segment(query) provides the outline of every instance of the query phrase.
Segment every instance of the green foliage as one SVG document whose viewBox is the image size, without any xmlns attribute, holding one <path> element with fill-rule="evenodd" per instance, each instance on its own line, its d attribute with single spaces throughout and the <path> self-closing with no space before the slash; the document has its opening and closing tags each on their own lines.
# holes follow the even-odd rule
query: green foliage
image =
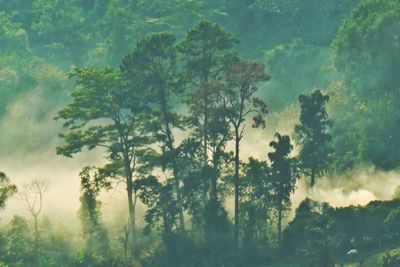
<svg viewBox="0 0 400 267">
<path fill-rule="evenodd" d="M 310 91 L 310 88 L 325 88 L 330 81 L 336 77 L 336 74 L 328 68 L 332 64 L 331 59 L 331 49 L 323 46 L 315 46 L 307 43 L 301 39 L 293 39 L 285 43 L 280 44 L 265 52 L 264 56 L 269 73 L 272 77 L 269 83 L 265 85 L 265 90 L 262 91 L 262 95 L 267 99 L 275 100 L 268 103 L 270 110 L 279 111 L 297 100 L 298 94 L 304 94 Z"/>
<path fill-rule="evenodd" d="M 399 227 L 400 221 L 400 209 L 398 208 L 393 210 L 392 210 L 384 221 L 384 226 L 388 233 L 397 237 L 400 235 Z"/>
<path fill-rule="evenodd" d="M 363 107 L 351 117 L 352 121 L 359 121 L 359 128 L 350 132 L 361 137 L 357 140 L 360 156 L 363 161 L 371 162 L 377 166 L 386 169 L 396 168 L 400 161 L 400 154 L 393 148 L 399 146 L 399 139 L 394 137 L 399 131 L 399 124 L 400 114 L 398 110 L 399 103 L 399 78 L 396 69 L 400 62 L 398 50 L 399 42 L 400 5 L 398 1 L 365 0 L 360 3 L 343 23 L 334 42 L 334 47 L 336 51 L 336 67 L 345 77 L 346 84 L 353 100 L 346 109 L 350 110 L 356 107 Z M 365 136 L 365 132 L 371 133 Z"/>
<path fill-rule="evenodd" d="M 28 45 L 27 34 L 24 29 L 20 28 L 18 24 L 12 22 L 10 18 L 4 11 L 0 11 L 0 41 L 2 44 L 0 47 L 0 51 L 3 53 L 8 53 L 17 51 L 19 52 L 26 53 L 28 49 Z"/>
<path fill-rule="evenodd" d="M 101 221 L 101 211 L 100 213 L 101 202 L 97 199 L 101 189 L 108 189 L 112 186 L 108 181 L 92 168 L 88 167 L 84 167 L 80 173 L 81 183 L 81 195 L 80 199 L 81 205 L 79 212 L 79 217 L 82 223 L 83 229 L 83 233 L 86 243 L 85 250 L 86 248 L 87 253 L 96 255 L 101 257 L 109 251 L 109 242 L 107 232 Z"/>
<path fill-rule="evenodd" d="M 187 75 L 192 79 L 202 82 L 206 82 L 210 79 L 217 77 L 221 70 L 219 65 L 222 59 L 230 54 L 226 51 L 232 48 L 237 41 L 235 36 L 221 28 L 218 24 L 207 21 L 201 21 L 186 33 L 186 37 L 179 46 L 179 50 L 184 56 L 184 60 L 186 65 L 185 70 L 187 71 Z"/>
<path fill-rule="evenodd" d="M 388 252 L 383 258 L 383 267 L 394 267 L 399 265 L 400 263 L 400 255 L 399 251 L 395 251 L 397 252 L 391 253 Z"/>
<path fill-rule="evenodd" d="M 163 168 L 165 168 L 167 163 L 176 162 L 176 154 L 174 142 L 174 136 L 172 132 L 175 128 L 182 129 L 181 115 L 178 114 L 174 105 L 179 91 L 179 85 L 177 79 L 177 69 L 176 65 L 177 57 L 177 52 L 175 46 L 175 39 L 174 35 L 167 33 L 157 33 L 149 36 L 139 41 L 133 52 L 125 56 L 122 62 L 121 68 L 123 72 L 132 83 L 141 88 L 143 93 L 151 104 L 149 111 L 152 113 L 150 129 L 156 139 L 161 145 L 163 153 Z"/>
<path fill-rule="evenodd" d="M 294 250 L 293 256 L 302 257 L 310 260 L 310 255 L 315 254 L 315 259 L 321 259 L 328 247 L 329 253 L 329 259 L 336 255 L 341 255 L 350 250 L 356 248 L 360 251 L 366 251 L 372 248 L 384 247 L 392 243 L 395 237 L 394 247 L 398 244 L 398 232 L 397 228 L 391 228 L 399 223 L 396 219 L 399 200 L 385 201 L 374 201 L 363 207 L 349 207 L 332 209 L 329 205 L 305 199 L 296 210 L 296 216 L 284 231 L 284 238 L 283 243 L 285 248 L 289 251 Z"/>
<path fill-rule="evenodd" d="M 33 244 L 33 238 L 30 233 L 31 233 L 28 223 L 23 217 L 18 216 L 14 216 L 7 228 L 6 237 L 7 237 L 6 248 L 6 254 L 3 259 L 7 263 L 11 263 L 15 266 L 32 266 L 35 261 L 35 256 L 31 244 Z"/>
<path fill-rule="evenodd" d="M 81 50 L 84 48 L 86 36 L 82 31 L 85 25 L 85 18 L 82 9 L 76 4 L 76 0 L 61 1 L 57 0 L 45 1 L 41 0 L 37 0 L 32 3 L 32 13 L 33 18 L 31 26 L 33 38 L 37 45 L 43 45 L 45 49 L 37 49 L 39 46 L 35 46 L 37 52 L 41 55 L 53 61 L 63 58 L 69 58 L 73 62 L 77 62 L 82 54 Z M 44 53 L 41 51 L 47 51 Z"/>
<path fill-rule="evenodd" d="M 17 187 L 13 184 L 11 183 L 9 178 L 2 172 L 0 172 L 0 209 L 4 208 L 8 199 L 17 192 Z"/>
<path fill-rule="evenodd" d="M 344 22 L 340 29 L 335 43 L 336 53 L 336 66 L 340 69 L 345 71 L 349 78 L 356 78 L 354 85 L 360 88 L 365 87 L 366 93 L 370 89 L 374 90 L 377 95 L 380 94 L 376 90 L 383 90 L 379 88 L 383 86 L 385 91 L 390 92 L 396 89 L 398 82 L 398 77 L 393 71 L 393 67 L 398 65 L 400 58 L 391 52 L 398 51 L 398 40 L 397 36 L 399 35 L 398 23 L 400 23 L 400 14 L 399 16 L 400 4 L 396 1 L 363 0 Z"/>
<path fill-rule="evenodd" d="M 180 229 L 184 230 L 183 205 L 180 186 L 180 173 L 178 169 L 179 160 L 177 150 L 174 143 L 175 139 L 173 131 L 177 129 L 183 130 L 181 116 L 174 110 L 173 105 L 174 100 L 178 97 L 177 93 L 180 85 L 178 84 L 176 70 L 177 53 L 175 45 L 175 39 L 174 35 L 167 33 L 152 34 L 146 38 L 139 41 L 134 51 L 123 59 L 121 68 L 131 81 L 141 87 L 145 95 L 147 95 L 152 107 L 149 110 L 152 115 L 151 119 L 150 128 L 155 138 L 160 144 L 162 153 L 161 156 L 162 170 L 171 169 L 173 173 L 174 186 L 179 208 Z"/>
</svg>

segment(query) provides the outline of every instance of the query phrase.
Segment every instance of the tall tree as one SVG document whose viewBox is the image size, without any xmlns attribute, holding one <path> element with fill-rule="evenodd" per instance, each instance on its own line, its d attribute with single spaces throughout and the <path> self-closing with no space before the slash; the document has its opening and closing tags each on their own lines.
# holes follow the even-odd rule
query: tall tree
<svg viewBox="0 0 400 267">
<path fill-rule="evenodd" d="M 236 59 L 232 49 L 238 41 L 234 35 L 226 31 L 217 24 L 207 21 L 202 21 L 187 31 L 185 38 L 178 46 L 178 51 L 180 52 L 183 63 L 183 76 L 187 86 L 186 100 L 190 113 L 188 117 L 189 127 L 193 130 L 191 134 L 191 138 L 197 141 L 191 144 L 199 145 L 198 147 L 201 151 L 200 163 L 198 167 L 190 172 L 186 180 L 185 187 L 191 191 L 192 195 L 197 194 L 197 200 L 190 206 L 196 209 L 198 214 L 194 214 L 193 218 L 203 218 L 203 209 L 223 207 L 217 203 L 207 203 L 210 201 L 217 202 L 217 188 L 219 172 L 219 166 L 223 152 L 224 147 L 228 139 L 229 129 L 226 124 L 225 116 L 218 96 L 221 89 L 220 83 L 224 69 L 228 63 Z M 215 214 L 208 218 L 218 218 L 218 210 L 208 211 Z M 195 226 L 200 221 L 196 219 Z M 192 186 L 197 184 L 197 188 Z M 200 181 L 192 181 L 195 179 Z"/>
<path fill-rule="evenodd" d="M 71 75 L 76 78 L 76 85 L 72 93 L 72 101 L 58 113 L 56 118 L 65 120 L 64 127 L 68 129 L 67 134 L 60 134 L 66 144 L 57 148 L 57 153 L 69 157 L 80 152 L 85 148 L 91 149 L 98 148 L 104 148 L 110 163 L 103 168 L 104 175 L 123 178 L 126 184 L 128 207 L 130 222 L 130 232 L 134 244 L 136 227 L 135 218 L 136 197 L 134 195 L 134 181 L 141 167 L 148 161 L 144 160 L 152 150 L 147 147 L 151 139 L 147 133 L 145 122 L 147 108 L 144 97 L 135 85 L 126 83 L 119 71 L 109 69 L 77 68 Z"/>
<path fill-rule="evenodd" d="M 181 189 L 180 187 L 181 175 L 179 171 L 179 153 L 175 144 L 174 130 L 183 130 L 183 125 L 181 115 L 177 113 L 175 106 L 179 103 L 180 86 L 178 82 L 176 60 L 177 62 L 177 52 L 175 44 L 175 36 L 169 33 L 155 33 L 139 41 L 136 46 L 133 52 L 124 57 L 121 68 L 134 82 L 138 82 L 143 90 L 144 94 L 148 94 L 149 103 L 151 108 L 151 128 L 157 141 L 161 144 L 162 158 L 162 168 L 172 170 L 175 192 L 179 207 L 179 221 L 181 230 L 185 230 Z"/>
<path fill-rule="evenodd" d="M 325 105 L 329 100 L 329 96 L 322 94 L 319 90 L 315 90 L 309 95 L 300 95 L 299 100 L 301 109 L 300 120 L 300 124 L 295 126 L 295 131 L 298 143 L 302 147 L 299 155 L 300 165 L 305 174 L 310 176 L 311 182 L 311 187 L 313 187 L 315 183 L 315 177 L 323 172 L 328 166 L 330 156 L 332 149 L 330 144 L 331 136 L 329 132 L 331 124 L 326 111 Z"/>
<path fill-rule="evenodd" d="M 254 114 L 253 121 L 254 119 L 253 127 L 265 126 L 264 116 L 268 111 L 265 102 L 261 99 L 254 96 L 258 89 L 257 84 L 260 82 L 267 81 L 271 78 L 265 73 L 265 65 L 251 62 L 241 61 L 232 65 L 225 70 L 226 89 L 222 91 L 221 95 L 227 118 L 234 132 L 235 153 L 235 172 L 234 176 L 235 196 L 235 217 L 234 240 L 236 248 L 239 249 L 239 198 L 240 194 L 239 190 L 240 186 L 239 172 L 240 164 L 240 143 L 243 137 L 245 126 L 245 121 L 248 115 Z"/>
<path fill-rule="evenodd" d="M 212 113 L 212 108 L 215 103 L 215 97 L 213 97 L 213 87 L 209 85 L 211 81 L 220 75 L 223 68 L 223 62 L 232 55 L 231 50 L 238 41 L 231 33 L 227 32 L 217 24 L 207 21 L 202 21 L 186 32 L 186 38 L 180 43 L 179 48 L 183 58 L 186 77 L 190 83 L 194 88 L 190 94 L 188 101 L 191 111 L 193 126 L 201 137 L 202 141 L 203 157 L 204 166 L 208 165 L 208 151 L 210 114 Z"/>
<path fill-rule="evenodd" d="M 294 147 L 291 145 L 289 136 L 283 135 L 283 136 L 276 132 L 277 141 L 273 141 L 269 144 L 275 151 L 268 153 L 269 160 L 271 161 L 271 166 L 270 175 L 272 178 L 273 198 L 278 217 L 277 229 L 278 231 L 278 242 L 281 243 L 282 237 L 282 220 L 284 211 L 290 208 L 290 195 L 295 191 L 296 173 L 294 164 L 294 160 L 290 158 L 290 154 Z"/>
</svg>

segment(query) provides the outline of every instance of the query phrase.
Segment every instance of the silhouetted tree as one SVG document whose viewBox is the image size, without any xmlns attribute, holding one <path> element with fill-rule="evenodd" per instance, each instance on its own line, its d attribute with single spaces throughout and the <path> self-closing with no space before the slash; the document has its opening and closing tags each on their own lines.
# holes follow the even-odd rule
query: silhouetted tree
<svg viewBox="0 0 400 267">
<path fill-rule="evenodd" d="M 277 212 L 278 218 L 277 228 L 278 232 L 278 243 L 281 244 L 282 234 L 282 223 L 283 213 L 290 208 L 290 195 L 294 192 L 297 175 L 296 174 L 296 170 L 294 164 L 294 160 L 290 158 L 290 154 L 294 147 L 291 145 L 289 136 L 283 135 L 283 136 L 276 132 L 277 141 L 272 141 L 269 145 L 275 150 L 267 154 L 271 163 L 270 175 L 272 182 L 273 194 L 272 199 L 273 197 L 274 206 Z"/>
<path fill-rule="evenodd" d="M 220 211 L 215 210 L 204 211 L 204 209 L 223 208 L 218 202 L 218 178 L 220 174 L 220 166 L 224 152 L 223 152 L 230 133 L 223 107 L 219 99 L 219 93 L 222 88 L 221 81 L 223 70 L 228 64 L 236 59 L 232 49 L 238 41 L 234 35 L 226 31 L 217 24 L 207 21 L 202 21 L 187 31 L 185 38 L 177 47 L 181 55 L 183 66 L 183 79 L 186 85 L 185 102 L 189 106 L 188 126 L 193 130 L 189 139 L 191 147 L 201 151 L 199 159 L 201 163 L 197 165 L 195 169 L 190 170 L 186 176 L 185 182 L 186 192 L 190 192 L 189 201 L 197 198 L 196 202 L 189 203 L 193 217 L 194 225 L 201 225 L 208 222 L 203 220 L 204 212 L 211 214 L 209 218 L 219 218 Z"/>
<path fill-rule="evenodd" d="M 181 87 L 179 83 L 176 66 L 177 54 L 174 35 L 167 33 L 155 33 L 139 41 L 134 50 L 123 59 L 121 68 L 134 83 L 138 83 L 143 90 L 143 94 L 148 94 L 149 104 L 152 115 L 150 128 L 153 132 L 157 141 L 161 143 L 162 159 L 162 168 L 172 170 L 176 194 L 179 205 L 179 221 L 181 230 L 185 230 L 184 223 L 183 208 L 180 184 L 179 164 L 178 153 L 175 143 L 175 137 L 173 131 L 177 129 L 183 130 L 183 124 L 180 113 L 179 115 L 174 107 L 181 91 Z"/>
<path fill-rule="evenodd" d="M 212 81 L 220 75 L 227 58 L 232 58 L 231 49 L 238 40 L 230 33 L 221 28 L 218 24 L 207 21 L 201 21 L 186 33 L 186 38 L 180 43 L 178 48 L 182 55 L 184 66 L 185 76 L 188 81 L 194 88 L 189 94 L 188 104 L 191 110 L 191 121 L 198 134 L 202 141 L 203 157 L 204 166 L 208 165 L 208 151 L 210 114 L 212 114 L 212 108 L 216 105 L 215 91 L 215 87 L 211 86 Z"/>
<path fill-rule="evenodd" d="M 119 71 L 110 69 L 78 68 L 70 75 L 76 78 L 75 87 L 71 95 L 72 99 L 70 103 L 58 113 L 56 118 L 65 120 L 64 126 L 69 132 L 59 135 L 64 139 L 65 144 L 57 148 L 57 153 L 69 157 L 82 151 L 83 148 L 93 149 L 103 147 L 110 162 L 102 169 L 103 175 L 111 177 L 123 177 L 126 185 L 130 225 L 131 241 L 135 244 L 135 212 L 136 200 L 134 193 L 133 182 L 140 171 L 140 167 L 147 164 L 148 158 L 152 153 L 152 149 L 146 147 L 151 141 L 146 126 L 148 107 L 145 97 L 137 86 L 127 82 Z"/>
<path fill-rule="evenodd" d="M 304 173 L 310 176 L 311 182 L 311 187 L 313 187 L 315 183 L 315 177 L 327 169 L 329 162 L 330 155 L 332 151 L 331 144 L 331 136 L 329 132 L 331 124 L 326 111 L 325 104 L 329 101 L 329 97 L 327 95 L 323 95 L 318 89 L 309 95 L 300 95 L 299 100 L 301 109 L 300 120 L 300 124 L 295 126 L 295 131 L 298 143 L 301 149 L 299 156 L 300 165 Z"/>
<path fill-rule="evenodd" d="M 226 88 L 222 91 L 221 96 L 228 121 L 233 129 L 235 146 L 234 158 L 235 166 L 234 182 L 235 188 L 235 217 L 234 240 L 237 250 L 239 246 L 239 198 L 240 194 L 239 190 L 240 186 L 239 174 L 240 158 L 240 141 L 242 140 L 245 128 L 245 121 L 248 115 L 255 114 L 253 118 L 254 122 L 253 127 L 265 126 L 264 116 L 268 111 L 265 102 L 261 99 L 254 96 L 258 89 L 257 84 L 263 81 L 268 81 L 270 77 L 265 73 L 265 65 L 251 62 L 241 61 L 229 66 L 225 71 Z"/>
</svg>

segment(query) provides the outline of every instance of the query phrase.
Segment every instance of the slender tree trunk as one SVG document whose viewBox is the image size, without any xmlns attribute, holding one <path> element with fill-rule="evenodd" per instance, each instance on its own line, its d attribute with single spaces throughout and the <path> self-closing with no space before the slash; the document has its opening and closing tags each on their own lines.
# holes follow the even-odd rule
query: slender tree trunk
<svg viewBox="0 0 400 267">
<path fill-rule="evenodd" d="M 128 206 L 129 217 L 130 225 L 130 232 L 132 243 L 132 248 L 131 246 L 132 253 L 133 253 L 136 246 L 136 224 L 135 211 L 135 207 L 136 201 L 134 201 L 133 179 L 132 170 L 130 164 L 130 163 L 127 159 L 130 157 L 126 156 L 125 163 L 125 172 L 127 188 Z"/>
<path fill-rule="evenodd" d="M 213 156 L 213 172 L 210 178 L 210 199 L 217 202 L 218 201 L 217 188 L 217 180 L 219 176 L 219 160 L 220 156 L 217 147 L 217 149 Z"/>
<path fill-rule="evenodd" d="M 282 204 L 280 200 L 280 203 L 278 205 L 278 226 L 277 224 L 278 230 L 278 243 L 280 246 L 282 239 Z"/>
<path fill-rule="evenodd" d="M 176 168 L 176 163 L 174 163 L 174 168 L 173 173 L 174 177 L 175 187 L 179 209 L 179 222 L 180 230 L 184 232 L 185 230 L 185 225 L 183 211 L 183 204 L 181 192 L 179 184 L 178 171 L 177 166 Z"/>
<path fill-rule="evenodd" d="M 315 172 L 313 167 L 311 170 L 311 187 L 313 187 L 315 183 Z"/>
<path fill-rule="evenodd" d="M 330 258 L 328 242 L 328 235 L 326 227 L 324 230 L 324 247 L 323 264 L 326 266 L 331 266 L 330 263 Z"/>
<path fill-rule="evenodd" d="M 218 200 L 217 191 L 217 174 L 218 176 L 216 169 L 215 172 L 212 174 L 211 179 L 211 192 L 210 197 L 213 201 L 217 201 Z"/>
<path fill-rule="evenodd" d="M 133 184 L 132 179 L 131 179 L 127 181 L 127 186 L 128 202 L 128 206 L 130 226 L 130 232 L 132 243 L 132 251 L 135 249 L 136 245 L 136 225 L 135 210 L 135 206 L 133 198 Z"/>
<path fill-rule="evenodd" d="M 179 211 L 179 227 L 181 231 L 185 231 L 185 225 L 183 211 L 183 202 L 180 187 L 179 173 L 177 163 L 177 157 L 176 150 L 174 146 L 174 141 L 173 134 L 171 128 L 171 120 L 167 108 L 167 101 L 165 95 L 165 90 L 163 86 L 160 86 L 160 95 L 161 99 L 160 103 L 164 118 L 164 123 L 166 134 L 167 139 L 166 140 L 166 146 L 170 152 L 174 154 L 173 163 L 172 161 L 173 167 L 174 185 L 176 193 Z"/>
<path fill-rule="evenodd" d="M 128 149 L 125 149 L 123 154 L 124 158 L 124 167 L 127 189 L 128 207 L 130 226 L 130 232 L 132 243 L 132 244 L 131 250 L 133 254 L 136 247 L 136 227 L 135 206 L 136 202 L 134 198 L 133 177 L 133 169 L 131 166 L 131 162 L 129 154 Z M 126 145 L 125 148 L 127 147 Z"/>
<path fill-rule="evenodd" d="M 34 220 L 35 236 L 35 249 L 36 253 L 38 252 L 39 248 L 39 238 L 38 223 L 37 216 L 34 216 Z"/>
<path fill-rule="evenodd" d="M 235 174 L 234 178 L 235 192 L 235 209 L 234 230 L 234 240 L 236 252 L 239 248 L 239 192 L 239 161 L 240 163 L 239 152 L 240 139 L 239 132 L 239 127 L 235 127 Z"/>
<path fill-rule="evenodd" d="M 204 98 L 204 116 L 203 135 L 203 154 L 204 166 L 207 166 L 208 164 L 208 155 L 207 151 L 208 147 L 208 121 L 209 117 L 208 106 L 208 92 L 206 92 Z"/>
<path fill-rule="evenodd" d="M 124 226 L 124 238 L 123 242 L 124 248 L 124 254 L 125 264 L 127 267 L 129 263 L 128 260 L 128 249 L 129 235 L 130 231 L 129 230 L 129 226 Z"/>
</svg>

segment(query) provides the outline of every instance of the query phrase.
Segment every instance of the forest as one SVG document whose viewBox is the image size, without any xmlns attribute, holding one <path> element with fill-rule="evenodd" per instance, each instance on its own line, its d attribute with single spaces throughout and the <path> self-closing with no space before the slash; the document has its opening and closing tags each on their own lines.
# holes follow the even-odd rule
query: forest
<svg viewBox="0 0 400 267">
<path fill-rule="evenodd" d="M 0 267 L 374 267 L 399 267 L 400 262 L 400 1 L 395 0 L 89 0 L 0 0 Z"/>
</svg>

